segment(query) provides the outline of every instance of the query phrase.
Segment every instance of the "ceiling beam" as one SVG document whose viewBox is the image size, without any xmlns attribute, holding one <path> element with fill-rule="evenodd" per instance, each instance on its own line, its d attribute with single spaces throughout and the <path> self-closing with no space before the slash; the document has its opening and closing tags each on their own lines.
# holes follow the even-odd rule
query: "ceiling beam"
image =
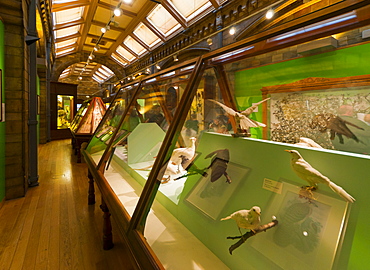
<svg viewBox="0 0 370 270">
<path fill-rule="evenodd" d="M 95 25 L 100 27 L 104 27 L 108 24 L 106 23 L 104 23 L 97 21 L 93 20 L 92 22 L 91 20 L 91 25 Z M 111 24 L 109 24 L 111 30 L 120 31 L 125 31 L 125 29 L 120 27 L 117 27 Z"/>
<path fill-rule="evenodd" d="M 147 15 L 154 8 L 156 4 L 153 2 L 149 2 L 144 5 L 143 6 L 138 13 L 138 14 L 131 22 L 125 30 L 121 32 L 120 36 L 118 37 L 116 41 L 106 53 L 107 57 L 111 55 L 111 53 L 115 52 L 117 48 L 125 39 L 130 33 L 134 31 L 134 30 L 137 26 Z"/>
<path fill-rule="evenodd" d="M 187 28 L 188 25 L 185 18 L 166 0 L 162 0 L 161 3 L 164 8 L 173 16 L 178 23 L 180 23 L 183 28 Z"/>
<path fill-rule="evenodd" d="M 96 12 L 96 10 L 98 3 L 99 0 L 91 0 L 91 3 L 89 7 L 87 8 L 85 8 L 83 16 L 85 19 L 85 25 L 84 23 L 81 30 L 82 32 L 79 44 L 78 51 L 82 51 L 82 49 L 86 40 L 87 34 L 93 18 Z"/>
<path fill-rule="evenodd" d="M 71 22 L 60 24 L 55 25 L 53 29 L 53 31 L 58 30 L 64 29 L 66 28 L 75 26 L 80 25 L 85 23 L 85 22 L 81 17 L 81 19 Z"/>
<path fill-rule="evenodd" d="M 57 38 L 55 39 L 55 43 L 56 43 L 69 40 L 74 38 L 78 38 L 82 35 L 80 33 L 76 33 L 76 34 L 71 35 L 59 38 Z"/>
<path fill-rule="evenodd" d="M 113 44 L 116 40 L 111 38 L 103 37 L 100 39 L 107 42 L 113 42 Z M 88 34 L 86 37 L 99 39 L 100 36 L 95 35 L 91 34 Z M 85 47 L 85 44 L 84 45 Z"/>
<path fill-rule="evenodd" d="M 144 42 L 140 39 L 134 34 L 130 35 L 130 37 L 134 39 L 136 41 L 148 51 L 150 51 L 150 47 Z"/>
<path fill-rule="evenodd" d="M 134 56 L 136 57 L 134 58 L 138 58 L 140 56 L 138 54 L 134 52 L 134 51 L 124 44 L 121 44 L 121 46 Z"/>
<path fill-rule="evenodd" d="M 216 9 L 220 7 L 219 1 L 217 0 L 209 0 L 214 8 Z"/>
<path fill-rule="evenodd" d="M 103 2 L 99 2 L 98 5 L 98 6 L 109 10 L 113 12 L 114 10 L 117 6 L 114 6 Z M 122 8 L 122 6 L 121 4 L 122 15 L 127 15 L 125 16 L 133 17 L 133 18 L 137 16 L 137 13 L 131 12 Z"/>
<path fill-rule="evenodd" d="M 166 40 L 165 36 L 154 26 L 153 26 L 146 18 L 142 20 L 142 23 L 146 26 L 157 36 L 163 41 L 161 42 L 165 42 Z"/>
<path fill-rule="evenodd" d="M 54 4 L 52 5 L 51 12 L 55 12 L 67 10 L 72 8 L 76 8 L 82 6 L 86 6 L 90 5 L 90 1 L 82 0 L 84 1 L 73 1 L 64 3 Z"/>
</svg>

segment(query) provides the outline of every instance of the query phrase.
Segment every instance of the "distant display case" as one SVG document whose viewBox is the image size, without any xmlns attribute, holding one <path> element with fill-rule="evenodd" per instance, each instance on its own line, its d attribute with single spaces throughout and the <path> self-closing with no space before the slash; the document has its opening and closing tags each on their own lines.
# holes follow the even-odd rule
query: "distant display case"
<svg viewBox="0 0 370 270">
<path fill-rule="evenodd" d="M 106 111 L 105 105 L 100 97 L 94 97 L 84 101 L 73 119 L 70 126 L 70 130 L 72 134 L 72 145 L 74 149 L 77 156 L 77 163 L 81 163 L 81 155 L 80 151 L 82 142 L 88 142 L 98 126 L 104 115 Z"/>
<path fill-rule="evenodd" d="M 76 113 L 77 85 L 73 84 L 64 83 L 56 82 L 50 82 L 50 103 L 51 117 L 50 122 L 51 140 L 71 138 L 70 127 Z"/>
<path fill-rule="evenodd" d="M 143 78 L 121 86 L 94 135 L 83 153 L 89 168 L 89 204 L 95 203 L 95 184 L 101 190 L 104 216 L 103 242 L 105 250 L 113 247 L 110 219 L 111 214 L 130 247 L 140 269 L 298 269 L 343 269 L 356 269 L 356 265 L 368 265 L 370 259 L 355 254 L 364 254 L 370 238 L 366 228 L 370 221 L 366 208 L 370 201 L 366 192 L 370 187 L 364 176 L 369 175 L 368 126 L 365 122 L 370 111 L 370 89 L 368 83 L 370 43 L 366 42 L 334 51 L 297 55 L 297 46 L 315 40 L 370 24 L 369 7 L 355 9 L 347 15 L 352 3 L 346 2 L 337 7 L 331 7 L 301 19 L 299 23 L 293 21 L 259 33 L 254 36 Z M 319 184 L 316 190 L 302 189 L 308 183 L 296 175 L 290 166 L 291 156 L 284 150 L 296 150 L 315 168 L 349 193 L 356 201 L 352 203 L 335 193 L 326 184 Z M 241 209 L 251 209 L 254 205 L 261 208 L 261 225 L 267 225 L 266 230 L 251 237 L 247 229 L 239 228 L 235 220 L 220 220 Z M 352 117 L 361 122 L 352 123 L 341 112 L 349 107 L 352 111 Z M 295 51 L 297 56 L 285 59 L 283 55 L 291 55 Z M 319 21 L 322 26 L 308 27 Z M 265 59 L 270 59 L 270 64 L 262 64 Z"/>
</svg>

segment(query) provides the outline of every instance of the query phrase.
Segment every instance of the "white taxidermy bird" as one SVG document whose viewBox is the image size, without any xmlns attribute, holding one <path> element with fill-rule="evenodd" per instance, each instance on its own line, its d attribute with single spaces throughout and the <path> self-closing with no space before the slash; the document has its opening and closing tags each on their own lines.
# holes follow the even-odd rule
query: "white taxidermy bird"
<svg viewBox="0 0 370 270">
<path fill-rule="evenodd" d="M 165 169 L 164 175 L 168 175 L 168 177 L 164 179 L 162 179 L 162 183 L 166 183 L 171 180 L 171 177 L 184 174 L 186 172 L 186 168 L 188 167 L 195 155 L 195 144 L 196 140 L 195 136 L 190 138 L 190 143 L 189 147 L 183 148 L 178 148 L 174 149 L 172 153 L 169 161 L 167 164 L 166 171 Z"/>
<path fill-rule="evenodd" d="M 322 145 L 320 145 L 313 140 L 309 138 L 304 137 L 300 137 L 299 140 L 300 141 L 294 144 L 297 145 L 304 146 L 308 147 L 321 148 L 324 148 L 320 146 Z"/>
<path fill-rule="evenodd" d="M 224 218 L 221 218 L 221 221 L 226 220 L 232 219 L 236 221 L 237 226 L 240 233 L 242 235 L 240 228 L 247 229 L 248 229 L 254 232 L 260 225 L 261 221 L 260 219 L 261 211 L 260 207 L 256 206 L 254 206 L 249 210 L 245 210 L 245 209 L 237 211 L 228 216 Z"/>
<path fill-rule="evenodd" d="M 189 164 L 190 161 L 194 158 L 195 152 L 195 146 L 196 138 L 191 136 L 190 141 L 190 146 L 185 148 L 177 148 L 173 150 L 170 160 L 170 164 L 171 163 L 178 166 L 182 166 L 183 169 L 186 169 Z"/>
<path fill-rule="evenodd" d="M 240 128 L 246 130 L 252 127 L 265 127 L 266 125 L 262 123 L 256 121 L 249 118 L 249 115 L 262 103 L 270 99 L 271 98 L 267 98 L 263 100 L 254 104 L 250 107 L 244 110 L 245 111 L 238 112 L 222 103 L 212 99 L 208 99 L 211 101 L 222 107 L 226 113 L 230 115 L 235 117 L 235 119 L 239 122 Z"/>
<path fill-rule="evenodd" d="M 299 177 L 309 183 L 309 186 L 305 190 L 317 190 L 319 182 L 328 186 L 335 192 L 347 201 L 352 203 L 356 200 L 341 187 L 332 182 L 329 178 L 320 173 L 319 171 L 314 168 L 306 161 L 303 158 L 297 150 L 284 150 L 291 154 L 291 166 L 293 170 L 297 175 Z"/>
</svg>

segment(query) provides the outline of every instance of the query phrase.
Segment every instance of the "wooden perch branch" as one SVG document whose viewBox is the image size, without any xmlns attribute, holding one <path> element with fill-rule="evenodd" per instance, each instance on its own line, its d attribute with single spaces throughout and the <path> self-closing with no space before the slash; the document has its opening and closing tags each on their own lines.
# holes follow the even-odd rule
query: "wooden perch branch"
<svg viewBox="0 0 370 270">
<path fill-rule="evenodd" d="M 234 244 L 230 246 L 229 251 L 229 252 L 232 256 L 232 252 L 237 248 L 243 244 L 247 239 L 257 234 L 273 227 L 277 225 L 278 223 L 278 221 L 277 220 L 273 220 L 273 221 L 264 225 L 262 225 L 257 229 L 253 231 L 249 231 L 243 235 L 241 236 L 230 237 L 232 236 L 227 237 L 227 239 L 239 239 L 240 237 L 240 240 Z"/>
</svg>

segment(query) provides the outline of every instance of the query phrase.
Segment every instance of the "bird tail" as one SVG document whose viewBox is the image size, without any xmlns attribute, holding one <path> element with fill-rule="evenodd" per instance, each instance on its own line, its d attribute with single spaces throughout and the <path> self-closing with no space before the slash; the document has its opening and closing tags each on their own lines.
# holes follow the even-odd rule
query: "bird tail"
<svg viewBox="0 0 370 270">
<path fill-rule="evenodd" d="M 347 201 L 352 203 L 356 200 L 341 187 L 330 181 L 329 186 L 332 190 L 338 194 Z"/>
<path fill-rule="evenodd" d="M 221 221 L 231 219 L 231 216 L 228 216 L 224 218 L 221 218 Z"/>
</svg>

